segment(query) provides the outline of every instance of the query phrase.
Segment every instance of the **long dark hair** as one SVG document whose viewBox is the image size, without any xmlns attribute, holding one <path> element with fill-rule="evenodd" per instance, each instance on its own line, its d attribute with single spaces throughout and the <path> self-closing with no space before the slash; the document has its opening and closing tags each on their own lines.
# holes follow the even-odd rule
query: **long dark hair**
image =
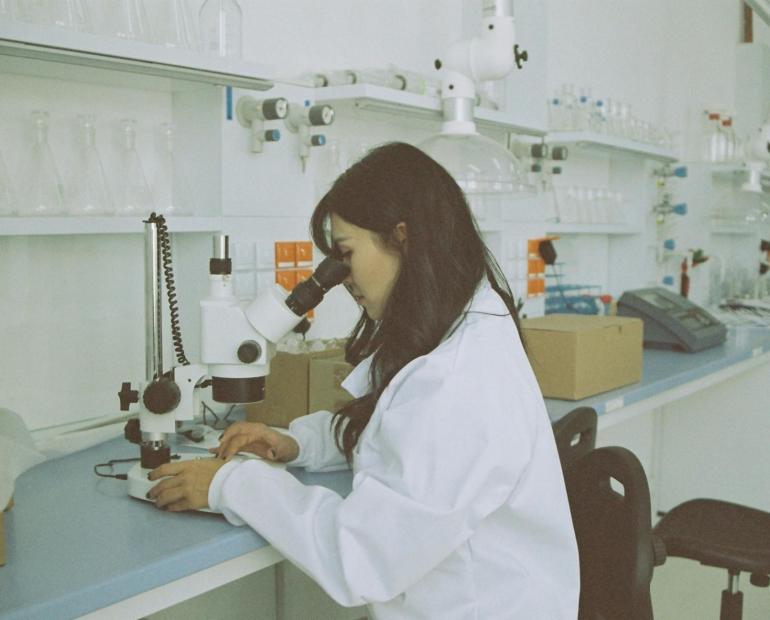
<svg viewBox="0 0 770 620">
<path fill-rule="evenodd" d="M 347 222 L 376 233 L 383 244 L 400 252 L 402 257 L 400 272 L 379 321 L 372 320 L 364 310 L 346 344 L 346 360 L 353 365 L 374 353 L 370 371 L 371 392 L 346 404 L 335 415 L 334 429 L 337 445 L 351 463 L 353 450 L 369 420 L 382 392 L 399 370 L 412 360 L 433 350 L 460 316 L 484 275 L 503 300 L 518 330 L 518 318 L 513 297 L 496 261 L 482 239 L 462 190 L 444 168 L 416 147 L 396 142 L 375 148 L 341 175 L 318 204 L 311 218 L 311 235 L 316 245 L 327 255 L 338 252 L 328 236 L 329 217 L 334 213 Z M 406 248 L 394 238 L 395 226 L 403 221 L 406 225 Z"/>
</svg>

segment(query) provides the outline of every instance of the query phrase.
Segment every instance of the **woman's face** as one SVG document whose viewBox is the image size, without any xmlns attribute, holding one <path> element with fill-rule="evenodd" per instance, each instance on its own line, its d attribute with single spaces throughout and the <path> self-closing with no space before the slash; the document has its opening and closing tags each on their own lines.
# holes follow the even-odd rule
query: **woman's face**
<svg viewBox="0 0 770 620">
<path fill-rule="evenodd" d="M 343 283 L 354 298 L 367 312 L 370 318 L 376 320 L 381 319 L 390 294 L 399 274 L 401 263 L 401 254 L 396 250 L 385 246 L 376 233 L 350 223 L 335 214 L 331 214 L 331 231 L 333 244 L 343 261 L 350 266 L 351 272 Z M 404 224 L 400 224 L 396 229 L 396 236 L 401 242 L 405 240 Z"/>
</svg>

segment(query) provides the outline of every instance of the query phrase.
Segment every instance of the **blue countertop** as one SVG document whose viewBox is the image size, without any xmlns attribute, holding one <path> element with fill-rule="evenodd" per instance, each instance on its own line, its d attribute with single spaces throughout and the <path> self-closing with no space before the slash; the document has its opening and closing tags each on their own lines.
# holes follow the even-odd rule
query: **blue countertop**
<svg viewBox="0 0 770 620">
<path fill-rule="evenodd" d="M 268 545 L 267 541 L 248 527 L 233 527 L 220 515 L 204 513 L 168 513 L 155 509 L 150 503 L 129 497 L 125 481 L 97 477 L 92 470 L 94 465 L 108 460 L 137 457 L 139 448 L 120 438 L 40 465 L 24 473 L 17 481 L 13 509 L 5 514 L 7 565 L 0 568 L 0 619 L 42 620 L 74 618 Z M 322 484 L 344 495 L 350 492 L 352 473 L 314 474 L 290 467 L 291 472 L 306 484 Z M 132 464 L 115 465 L 115 473 L 126 472 Z"/>
<path fill-rule="evenodd" d="M 6 527 L 7 566 L 0 568 L 0 618 L 26 620 L 76 617 L 268 545 L 265 539 L 247 527 L 233 527 L 220 515 L 200 513 L 166 513 L 155 509 L 149 503 L 127 497 L 125 481 L 95 477 L 92 466 L 112 459 L 137 457 L 138 449 L 121 438 L 35 467 L 20 477 L 16 483 L 15 507 L 5 515 Z M 726 344 L 697 354 L 645 350 L 642 382 L 580 401 L 546 400 L 552 421 L 578 406 L 593 406 L 603 415 L 610 404 L 622 398 L 625 405 L 645 399 L 672 388 L 709 375 L 770 350 L 770 329 L 731 329 Z M 328 486 L 344 496 L 350 491 L 351 473 L 312 474 L 290 469 L 304 483 Z M 131 464 L 116 468 L 116 472 L 125 472 Z"/>
<path fill-rule="evenodd" d="M 764 328 L 741 327 L 728 329 L 727 341 L 719 346 L 696 353 L 689 353 L 661 350 L 645 349 L 643 360 L 643 374 L 640 382 L 609 391 L 578 401 L 551 399 L 545 400 L 550 419 L 554 422 L 576 407 L 583 406 L 593 407 L 600 416 L 614 409 L 642 401 L 665 391 L 710 375 L 739 363 L 770 351 L 770 329 Z"/>
</svg>

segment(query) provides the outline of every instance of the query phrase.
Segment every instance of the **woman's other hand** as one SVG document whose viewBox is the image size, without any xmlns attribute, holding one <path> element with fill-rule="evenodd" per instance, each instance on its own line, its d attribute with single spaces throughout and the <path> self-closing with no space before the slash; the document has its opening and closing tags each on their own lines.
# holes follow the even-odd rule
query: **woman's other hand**
<svg viewBox="0 0 770 620">
<path fill-rule="evenodd" d="M 224 460 L 213 458 L 204 458 L 180 462 L 164 464 L 153 470 L 148 475 L 148 480 L 155 480 L 164 478 L 147 493 L 148 499 L 154 500 L 158 508 L 174 512 L 188 510 L 193 510 L 208 507 L 208 493 L 210 485 L 217 471 L 225 464 Z"/>
<path fill-rule="evenodd" d="M 299 447 L 296 441 L 291 437 L 274 430 L 262 423 L 236 422 L 227 429 L 220 438 L 220 446 L 209 450 L 221 459 L 229 459 L 237 453 L 242 451 L 249 452 L 271 461 L 289 462 L 297 458 L 299 451 Z"/>
</svg>

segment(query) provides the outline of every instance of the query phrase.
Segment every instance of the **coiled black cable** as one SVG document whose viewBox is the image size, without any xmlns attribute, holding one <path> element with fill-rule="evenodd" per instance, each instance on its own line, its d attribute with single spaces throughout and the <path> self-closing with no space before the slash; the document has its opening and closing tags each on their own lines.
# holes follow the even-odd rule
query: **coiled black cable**
<svg viewBox="0 0 770 620">
<path fill-rule="evenodd" d="M 179 310 L 174 279 L 170 241 L 170 237 L 164 215 L 158 215 L 153 212 L 148 221 L 156 224 L 158 235 L 158 241 L 166 287 L 169 311 L 173 345 L 178 363 L 185 366 L 190 364 L 185 354 L 182 339 L 179 317 Z"/>
</svg>

